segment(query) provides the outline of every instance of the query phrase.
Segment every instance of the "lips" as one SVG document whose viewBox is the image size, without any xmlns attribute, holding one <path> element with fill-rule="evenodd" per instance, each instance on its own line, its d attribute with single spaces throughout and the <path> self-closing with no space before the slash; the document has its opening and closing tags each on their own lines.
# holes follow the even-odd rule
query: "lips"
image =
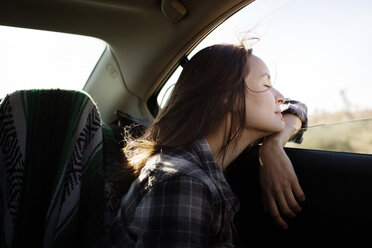
<svg viewBox="0 0 372 248">
<path fill-rule="evenodd" d="M 283 120 L 284 120 L 284 118 L 282 112 L 278 111 L 274 113 L 277 115 L 280 115 L 280 119 Z"/>
</svg>

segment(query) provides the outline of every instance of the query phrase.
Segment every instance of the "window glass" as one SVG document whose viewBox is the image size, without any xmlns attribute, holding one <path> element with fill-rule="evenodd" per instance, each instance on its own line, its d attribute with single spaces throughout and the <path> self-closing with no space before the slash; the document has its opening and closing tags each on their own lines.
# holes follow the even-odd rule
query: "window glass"
<svg viewBox="0 0 372 248">
<path fill-rule="evenodd" d="M 159 108 L 162 108 L 169 97 L 176 82 L 182 71 L 182 67 L 180 66 L 178 66 L 178 67 L 176 70 L 168 80 L 159 93 L 157 97 L 157 100 Z"/>
<path fill-rule="evenodd" d="M 4 97 L 7 93 L 20 89 L 50 88 L 73 89 L 82 89 L 103 52 L 106 46 L 104 42 L 98 39 L 89 37 L 53 32 L 28 29 L 0 26 L 0 98 Z"/>
<path fill-rule="evenodd" d="M 372 2 L 364 0 L 348 1 L 344 0 L 340 1 L 326 0 L 318 2 L 303 0 L 260 0 L 252 3 L 224 22 L 196 47 L 189 57 L 204 47 L 218 43 L 239 43 L 240 39 L 245 38 L 248 45 L 253 48 L 253 53 L 263 59 L 270 69 L 273 80 L 273 85 L 288 98 L 300 100 L 308 106 L 310 126 L 361 118 L 372 117 L 372 102 L 370 96 L 372 89 L 370 70 L 372 63 L 370 58 L 372 54 L 372 32 L 370 28 L 372 24 Z M 172 90 L 167 88 L 173 84 L 167 84 L 165 89 L 168 93 Z M 165 100 L 162 93 L 161 98 L 163 105 Z M 249 38 L 259 38 L 259 42 L 255 39 L 249 40 Z"/>
<path fill-rule="evenodd" d="M 286 147 L 300 148 L 304 149 L 325 150 L 329 151 L 357 153 L 372 154 L 372 118 L 367 119 L 363 119 L 340 122 L 324 125 L 313 126 L 304 131 L 303 142 L 299 144 L 292 142 L 287 143 Z"/>
</svg>

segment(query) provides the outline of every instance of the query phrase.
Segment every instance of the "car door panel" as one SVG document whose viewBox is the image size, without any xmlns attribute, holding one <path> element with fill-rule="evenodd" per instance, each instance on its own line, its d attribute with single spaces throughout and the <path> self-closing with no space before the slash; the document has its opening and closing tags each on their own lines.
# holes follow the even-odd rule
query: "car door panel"
<svg viewBox="0 0 372 248">
<path fill-rule="evenodd" d="M 240 210 L 236 216 L 235 222 L 243 244 L 251 246 L 268 246 L 282 244 L 288 247 L 312 247 L 356 245 L 370 243 L 369 236 L 372 230 L 371 223 L 372 197 L 372 155 L 350 153 L 323 151 L 292 148 L 284 148 L 292 162 L 302 188 L 306 196 L 306 200 L 303 204 L 303 210 L 295 219 L 288 219 L 289 227 L 286 231 L 276 226 L 268 214 L 264 214 L 259 183 L 259 170 L 258 153 L 259 145 L 244 152 L 234 161 L 226 172 L 226 176 L 230 184 L 240 201 Z"/>
</svg>

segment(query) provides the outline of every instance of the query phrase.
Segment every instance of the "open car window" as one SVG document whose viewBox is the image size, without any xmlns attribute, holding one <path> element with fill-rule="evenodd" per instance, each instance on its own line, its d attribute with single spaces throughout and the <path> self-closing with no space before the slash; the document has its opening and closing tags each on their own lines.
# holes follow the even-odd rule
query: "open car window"
<svg viewBox="0 0 372 248">
<path fill-rule="evenodd" d="M 253 53 L 262 59 L 269 67 L 274 87 L 278 89 L 285 97 L 303 102 L 307 105 L 308 109 L 309 126 L 315 128 L 309 128 L 305 133 L 303 145 L 289 144 L 289 146 L 325 150 L 351 152 L 370 153 L 366 147 L 371 145 L 372 140 L 366 136 L 372 136 L 367 124 L 372 122 L 364 119 L 372 118 L 372 101 L 369 100 L 372 89 L 370 72 L 372 51 L 372 32 L 369 27 L 372 23 L 372 3 L 368 1 L 336 1 L 329 0 L 318 2 L 303 0 L 290 1 L 286 0 L 260 0 L 252 3 L 231 17 L 217 28 L 190 53 L 189 58 L 199 50 L 212 44 L 221 43 L 233 43 L 238 44 L 242 39 L 248 46 L 253 48 Z M 165 85 L 158 99 L 161 108 L 165 101 L 164 92 L 169 93 L 176 80 L 172 77 L 172 82 Z M 366 130 L 358 133 L 359 128 Z M 177 75 L 182 71 L 178 68 Z"/>
<path fill-rule="evenodd" d="M 315 126 L 308 128 L 304 134 L 303 143 L 299 144 L 291 142 L 285 146 L 289 147 L 318 150 L 323 150 L 341 152 L 372 154 L 372 118 L 367 118 L 365 119 L 353 120 Z"/>
<path fill-rule="evenodd" d="M 4 26 L 0 26 L 0 98 L 2 98 L 8 93 L 21 89 L 54 88 L 82 90 L 85 84 L 106 46 L 104 42 L 98 39 L 84 36 L 53 32 L 11 27 Z"/>
</svg>

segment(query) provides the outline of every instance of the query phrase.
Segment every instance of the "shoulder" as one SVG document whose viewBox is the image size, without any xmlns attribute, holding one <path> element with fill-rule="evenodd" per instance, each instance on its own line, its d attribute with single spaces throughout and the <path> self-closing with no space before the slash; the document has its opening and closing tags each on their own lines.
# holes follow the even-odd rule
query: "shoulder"
<svg viewBox="0 0 372 248">
<path fill-rule="evenodd" d="M 207 182 L 210 180 L 209 176 L 205 171 L 202 166 L 204 165 L 199 164 L 192 160 L 189 160 L 182 156 L 177 155 L 159 154 L 152 157 L 146 164 L 142 170 L 139 179 L 143 179 L 147 177 L 153 179 L 151 180 L 160 181 L 169 180 L 170 178 L 182 176 L 192 177 L 199 180 L 203 182 Z"/>
<path fill-rule="evenodd" d="M 167 201 L 169 205 L 177 205 L 192 201 L 195 205 L 197 202 L 202 203 L 207 202 L 211 203 L 214 202 L 215 195 L 209 186 L 203 181 L 198 178 L 193 176 L 185 175 L 178 174 L 160 181 L 159 181 L 148 188 L 147 193 L 147 197 L 155 199 L 161 199 L 161 203 Z"/>
<path fill-rule="evenodd" d="M 219 196 L 219 189 L 210 174 L 207 173 L 202 164 L 198 164 L 193 160 L 189 160 L 184 157 L 176 156 L 165 154 L 159 154 L 152 157 L 143 168 L 136 182 L 138 189 L 142 189 L 143 193 L 159 189 L 167 185 L 173 185 L 173 187 L 177 187 L 181 190 L 187 190 L 187 187 L 192 187 L 197 188 L 209 191 L 212 198 L 216 200 Z"/>
<path fill-rule="evenodd" d="M 168 207 L 174 207 L 179 206 L 187 202 L 199 203 L 203 206 L 208 206 L 213 203 L 218 201 L 218 195 L 216 190 L 207 182 L 202 180 L 197 176 L 189 175 L 181 171 L 170 168 L 170 171 L 165 168 L 154 170 L 142 171 L 140 176 L 132 185 L 130 189 L 123 199 L 121 208 L 125 216 L 132 216 L 129 218 L 134 218 L 139 211 L 141 212 L 154 209 L 154 206 L 164 206 L 165 203 Z"/>
</svg>

